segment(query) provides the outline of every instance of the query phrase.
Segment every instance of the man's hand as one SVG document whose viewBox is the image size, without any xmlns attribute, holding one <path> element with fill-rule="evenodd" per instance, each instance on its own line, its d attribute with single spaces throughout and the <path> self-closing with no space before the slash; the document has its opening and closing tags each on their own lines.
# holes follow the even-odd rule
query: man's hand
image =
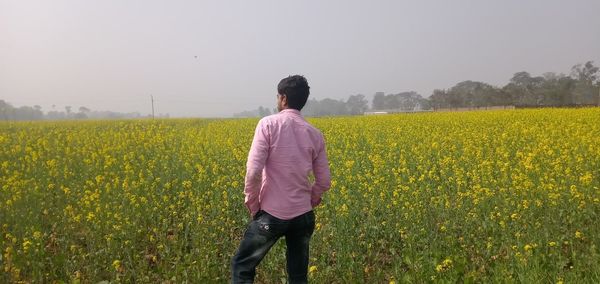
<svg viewBox="0 0 600 284">
<path fill-rule="evenodd" d="M 321 197 L 315 198 L 316 197 L 312 197 L 311 200 L 311 204 L 312 208 L 314 208 L 318 206 L 321 202 Z"/>
</svg>

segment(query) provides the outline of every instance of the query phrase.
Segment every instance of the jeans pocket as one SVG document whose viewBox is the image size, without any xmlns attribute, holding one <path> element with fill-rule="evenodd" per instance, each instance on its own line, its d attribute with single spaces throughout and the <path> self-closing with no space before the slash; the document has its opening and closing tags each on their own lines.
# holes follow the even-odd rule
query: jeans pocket
<svg viewBox="0 0 600 284">
<path fill-rule="evenodd" d="M 255 220 L 257 224 L 259 232 L 270 236 L 277 236 L 282 234 L 285 230 L 287 226 L 286 221 L 277 218 L 271 215 L 267 212 L 263 211 L 261 217 Z"/>
</svg>

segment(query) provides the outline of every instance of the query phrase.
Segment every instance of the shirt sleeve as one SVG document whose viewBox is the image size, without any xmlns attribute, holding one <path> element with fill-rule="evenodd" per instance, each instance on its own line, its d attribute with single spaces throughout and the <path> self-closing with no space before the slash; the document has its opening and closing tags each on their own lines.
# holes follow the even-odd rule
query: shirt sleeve
<svg viewBox="0 0 600 284">
<path fill-rule="evenodd" d="M 327 155 L 325 147 L 324 139 L 322 137 L 320 146 L 316 157 L 313 161 L 313 171 L 315 178 L 315 182 L 312 187 L 311 202 L 314 207 L 320 203 L 322 194 L 330 188 L 331 184 L 330 168 L 329 167 Z"/>
<path fill-rule="evenodd" d="M 266 124 L 264 120 L 260 120 L 256 128 L 254 136 L 248 156 L 247 165 L 247 169 L 245 179 L 245 186 L 244 190 L 245 198 L 245 204 L 253 217 L 260 210 L 259 197 L 260 189 L 262 181 L 262 172 L 269 153 L 269 132 Z"/>
</svg>

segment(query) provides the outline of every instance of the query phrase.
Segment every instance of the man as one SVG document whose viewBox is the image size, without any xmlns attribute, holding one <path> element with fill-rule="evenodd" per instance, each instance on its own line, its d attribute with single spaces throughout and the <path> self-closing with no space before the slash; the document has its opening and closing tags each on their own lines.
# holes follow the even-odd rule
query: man
<svg viewBox="0 0 600 284">
<path fill-rule="evenodd" d="M 305 121 L 300 111 L 305 105 L 309 95 L 309 87 L 307 81 L 303 76 L 295 75 L 282 79 L 278 85 L 277 104 L 279 113 L 261 119 L 257 125 L 248 158 L 245 180 L 245 204 L 249 210 L 252 219 L 245 232 L 239 248 L 232 260 L 232 283 L 252 283 L 255 277 L 256 267 L 280 237 L 285 236 L 288 283 L 307 283 L 309 252 L 309 242 L 315 227 L 315 216 L 312 209 L 320 204 L 322 194 L 330 188 L 330 174 L 323 136 L 321 132 Z M 314 174 L 314 184 L 308 178 Z"/>
</svg>

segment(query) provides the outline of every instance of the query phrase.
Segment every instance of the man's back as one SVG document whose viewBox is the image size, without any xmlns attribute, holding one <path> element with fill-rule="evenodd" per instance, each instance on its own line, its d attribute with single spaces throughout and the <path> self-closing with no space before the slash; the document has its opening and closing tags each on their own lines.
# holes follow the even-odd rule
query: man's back
<svg viewBox="0 0 600 284">
<path fill-rule="evenodd" d="M 258 198 L 259 208 L 278 218 L 287 220 L 312 210 L 311 197 L 319 198 L 323 191 L 329 188 L 330 177 L 323 135 L 303 118 L 299 110 L 291 109 L 284 109 L 280 113 L 262 118 L 256 129 L 248 160 L 246 180 L 258 181 L 258 176 L 262 176 L 259 196 Z M 256 191 L 257 187 L 256 182 L 247 182 L 246 191 Z M 256 208 L 256 200 L 252 199 L 247 204 L 251 208 Z M 311 184 L 310 176 L 314 174 L 315 184 Z"/>
</svg>

